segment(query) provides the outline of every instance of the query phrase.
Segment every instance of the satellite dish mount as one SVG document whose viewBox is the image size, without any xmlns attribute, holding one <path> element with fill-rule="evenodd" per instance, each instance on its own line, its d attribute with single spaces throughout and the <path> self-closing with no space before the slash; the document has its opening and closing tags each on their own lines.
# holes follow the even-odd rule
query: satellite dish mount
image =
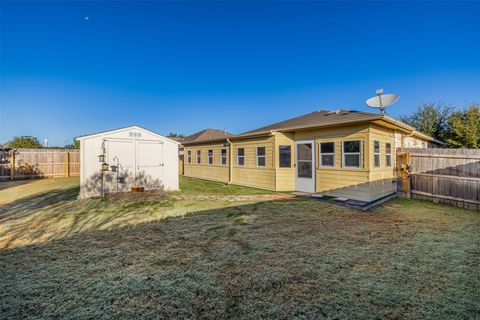
<svg viewBox="0 0 480 320">
<path fill-rule="evenodd" d="M 376 92 L 377 96 L 370 98 L 366 101 L 366 105 L 369 107 L 374 108 L 378 108 L 383 115 L 385 112 L 386 107 L 393 104 L 397 102 L 399 98 L 399 94 L 385 94 L 383 93 L 383 89 L 377 89 Z"/>
</svg>

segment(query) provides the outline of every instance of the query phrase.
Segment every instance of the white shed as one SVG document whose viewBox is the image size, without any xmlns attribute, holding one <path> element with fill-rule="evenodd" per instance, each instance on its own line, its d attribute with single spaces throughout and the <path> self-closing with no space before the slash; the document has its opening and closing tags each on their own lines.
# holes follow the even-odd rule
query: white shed
<svg viewBox="0 0 480 320">
<path fill-rule="evenodd" d="M 146 190 L 152 189 L 179 190 L 178 163 L 178 142 L 138 126 L 131 126 L 123 128 L 82 136 L 77 138 L 80 142 L 80 198 L 96 197 L 106 193 L 131 191 L 133 187 L 142 187 Z M 102 163 L 108 164 L 108 171 L 102 171 Z M 104 155 L 104 161 L 100 161 L 100 155 Z"/>
</svg>

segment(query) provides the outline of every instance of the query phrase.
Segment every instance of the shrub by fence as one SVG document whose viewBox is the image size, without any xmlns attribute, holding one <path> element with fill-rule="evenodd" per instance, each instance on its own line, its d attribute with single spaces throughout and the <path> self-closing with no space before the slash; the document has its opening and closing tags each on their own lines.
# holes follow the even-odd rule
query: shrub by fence
<svg viewBox="0 0 480 320">
<path fill-rule="evenodd" d="M 66 149 L 16 149 L 13 151 L 2 151 L 0 166 L 0 179 L 20 179 L 42 177 L 60 177 L 79 176 L 80 172 L 80 156 L 78 150 Z"/>
<path fill-rule="evenodd" d="M 414 198 L 449 204 L 467 208 L 480 209 L 480 150 L 458 149 L 427 149 L 405 148 L 397 148 L 397 163 L 399 167 L 406 159 L 410 159 L 409 163 L 411 171 L 409 183 L 402 183 L 408 187 L 402 190 L 404 195 L 410 196 Z M 407 153 L 409 157 L 404 157 Z"/>
</svg>

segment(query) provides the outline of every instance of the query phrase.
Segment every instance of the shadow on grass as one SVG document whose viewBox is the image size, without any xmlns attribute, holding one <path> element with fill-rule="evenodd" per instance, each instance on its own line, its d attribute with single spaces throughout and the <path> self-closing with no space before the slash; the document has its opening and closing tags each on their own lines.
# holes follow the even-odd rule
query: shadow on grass
<svg viewBox="0 0 480 320">
<path fill-rule="evenodd" d="M 477 301 L 479 251 L 478 246 L 478 216 L 461 211 L 444 213 L 436 205 L 429 214 L 408 213 L 408 202 L 389 202 L 390 209 L 370 214 L 360 213 L 316 201 L 299 199 L 248 204 L 202 211 L 183 217 L 103 230 L 93 227 L 83 232 L 43 243 L 0 251 L 0 311 L 5 318 L 297 318 L 473 318 L 480 311 Z M 148 205 L 135 203 L 123 208 L 125 214 L 134 215 Z"/>
</svg>

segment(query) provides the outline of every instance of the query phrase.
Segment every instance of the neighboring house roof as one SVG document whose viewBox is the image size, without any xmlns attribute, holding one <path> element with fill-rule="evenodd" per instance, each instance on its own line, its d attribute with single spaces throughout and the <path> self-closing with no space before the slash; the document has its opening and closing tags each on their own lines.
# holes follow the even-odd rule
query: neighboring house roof
<svg viewBox="0 0 480 320">
<path fill-rule="evenodd" d="M 225 140 L 225 139 L 233 137 L 234 135 L 224 130 L 213 129 L 209 128 L 186 137 L 181 141 L 179 141 L 183 144 L 197 143 L 210 141 L 221 140 Z"/>
</svg>

